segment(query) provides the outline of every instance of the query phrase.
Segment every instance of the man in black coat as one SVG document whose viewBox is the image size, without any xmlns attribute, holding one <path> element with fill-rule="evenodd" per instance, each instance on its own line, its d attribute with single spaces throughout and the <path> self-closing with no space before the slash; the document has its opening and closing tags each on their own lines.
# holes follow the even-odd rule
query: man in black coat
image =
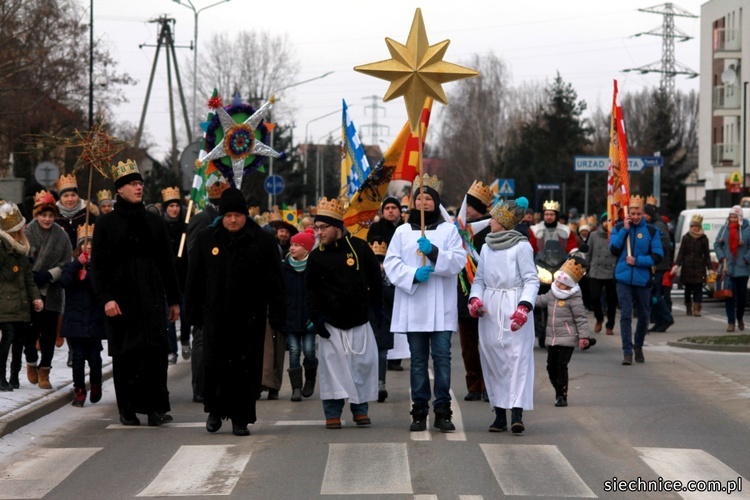
<svg viewBox="0 0 750 500">
<path fill-rule="evenodd" d="M 224 419 L 231 419 L 234 436 L 246 436 L 250 434 L 247 425 L 256 421 L 256 395 L 260 390 L 263 361 L 263 351 L 267 318 L 273 330 L 281 330 L 284 324 L 285 311 L 284 280 L 274 238 L 249 218 L 245 200 L 240 190 L 231 187 L 222 193 L 219 209 L 220 219 L 199 234 L 190 254 L 186 296 L 186 305 L 191 323 L 203 328 L 204 392 L 204 409 L 209 415 L 206 422 L 208 432 L 218 432 Z"/>
<path fill-rule="evenodd" d="M 98 219 L 92 245 L 91 267 L 94 289 L 107 317 L 106 323 L 109 355 L 113 358 L 113 376 L 121 424 L 126 425 L 140 425 L 136 413 L 148 414 L 148 424 L 154 426 L 172 422 L 167 385 L 167 357 L 169 350 L 166 321 L 176 321 L 179 316 L 180 293 L 173 254 L 171 250 L 165 222 L 159 215 L 146 211 L 143 201 L 143 179 L 134 161 L 129 160 L 113 168 L 118 200 L 113 211 Z"/>
</svg>

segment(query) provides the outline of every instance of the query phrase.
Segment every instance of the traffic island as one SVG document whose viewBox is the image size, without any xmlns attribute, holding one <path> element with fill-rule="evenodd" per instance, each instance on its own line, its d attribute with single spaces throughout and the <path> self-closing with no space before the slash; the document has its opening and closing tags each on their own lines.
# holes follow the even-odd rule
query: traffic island
<svg viewBox="0 0 750 500">
<path fill-rule="evenodd" d="M 693 349 L 714 351 L 733 352 L 750 352 L 750 335 L 746 334 L 741 334 L 737 335 L 701 336 L 696 336 L 683 338 L 676 341 L 668 341 L 667 345 L 684 348 Z"/>
</svg>

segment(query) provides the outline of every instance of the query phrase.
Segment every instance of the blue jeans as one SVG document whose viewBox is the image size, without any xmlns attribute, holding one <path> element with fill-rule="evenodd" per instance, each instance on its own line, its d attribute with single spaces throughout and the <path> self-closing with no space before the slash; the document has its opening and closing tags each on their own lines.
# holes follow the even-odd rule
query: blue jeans
<svg viewBox="0 0 750 500">
<path fill-rule="evenodd" d="M 323 407 L 326 418 L 340 418 L 342 413 L 345 401 L 344 399 L 333 399 L 329 400 L 322 400 Z M 353 416 L 362 415 L 367 415 L 369 406 L 367 402 L 358 404 L 350 403 L 350 409 Z"/>
<path fill-rule="evenodd" d="M 289 368 L 292 369 L 301 367 L 300 361 L 302 352 L 304 354 L 304 366 L 309 367 L 318 366 L 315 349 L 315 333 L 305 332 L 284 332 L 289 352 Z"/>
<path fill-rule="evenodd" d="M 733 297 L 730 299 L 725 301 L 725 307 L 728 324 L 734 325 L 736 321 L 743 321 L 747 299 L 747 292 L 748 276 L 743 277 L 733 277 L 731 278 L 733 289 Z"/>
<path fill-rule="evenodd" d="M 407 337 L 411 354 L 410 382 L 412 394 L 412 400 L 415 405 L 428 406 L 431 396 L 428 368 L 430 353 L 432 356 L 434 375 L 434 406 L 442 403 L 449 404 L 451 400 L 450 392 L 451 376 L 451 331 L 440 331 L 438 332 L 408 332 Z"/>
<path fill-rule="evenodd" d="M 649 321 L 651 290 L 651 286 L 633 286 L 624 284 L 617 282 L 616 287 L 621 310 L 620 325 L 623 355 L 632 355 L 633 351 L 633 347 L 642 347 L 648 329 Z M 634 303 L 637 311 L 637 324 L 634 339 L 632 331 L 633 307 Z"/>
</svg>

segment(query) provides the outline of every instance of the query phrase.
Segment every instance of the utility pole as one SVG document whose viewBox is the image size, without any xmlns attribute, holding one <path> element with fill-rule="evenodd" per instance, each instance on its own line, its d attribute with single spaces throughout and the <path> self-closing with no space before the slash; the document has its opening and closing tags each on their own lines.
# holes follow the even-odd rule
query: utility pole
<svg viewBox="0 0 750 500">
<path fill-rule="evenodd" d="M 187 142 L 191 143 L 191 131 L 176 55 L 172 26 L 176 19 L 161 16 L 149 22 L 159 23 L 159 31 L 155 54 L 144 103 L 139 125 L 135 139 L 135 148 L 139 146 L 143 130 L 158 60 L 162 46 L 166 51 L 168 88 L 170 111 L 170 121 L 172 141 L 172 148 L 171 153 L 173 170 L 179 175 L 180 170 L 177 152 L 177 145 L 171 71 L 173 66 L 184 118 L 187 137 Z M 153 45 L 141 44 L 139 48 Z"/>
<path fill-rule="evenodd" d="M 372 123 L 362 125 L 363 134 L 366 128 L 371 131 L 371 144 L 376 145 L 379 143 L 379 133 L 380 129 L 384 129 L 386 133 L 390 133 L 390 128 L 386 125 L 382 125 L 378 123 L 378 109 L 382 109 L 385 115 L 386 108 L 377 104 L 381 97 L 374 95 L 362 98 L 371 100 L 371 104 L 365 107 L 365 114 L 367 114 L 367 108 L 372 110 Z"/>
<path fill-rule="evenodd" d="M 624 69 L 623 72 L 638 72 L 642 74 L 653 73 L 661 73 L 660 87 L 671 99 L 674 95 L 675 87 L 674 79 L 675 75 L 685 75 L 689 78 L 697 77 L 698 73 L 676 61 L 675 56 L 675 39 L 683 42 L 693 38 L 674 25 L 674 17 L 698 18 L 699 17 L 671 3 L 667 3 L 660 5 L 638 10 L 642 12 L 659 14 L 663 16 L 662 25 L 647 32 L 639 33 L 633 36 L 651 35 L 662 37 L 662 57 L 660 62 L 656 62 L 637 68 Z"/>
</svg>

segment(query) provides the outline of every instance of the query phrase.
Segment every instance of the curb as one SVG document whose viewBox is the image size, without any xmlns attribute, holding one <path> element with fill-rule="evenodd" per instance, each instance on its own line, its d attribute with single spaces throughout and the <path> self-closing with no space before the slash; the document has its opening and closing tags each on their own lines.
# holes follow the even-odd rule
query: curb
<svg viewBox="0 0 750 500">
<path fill-rule="evenodd" d="M 720 352 L 750 353 L 750 346 L 736 345 L 701 344 L 689 342 L 672 341 L 668 341 L 667 345 L 675 347 L 697 350 Z"/>
</svg>

